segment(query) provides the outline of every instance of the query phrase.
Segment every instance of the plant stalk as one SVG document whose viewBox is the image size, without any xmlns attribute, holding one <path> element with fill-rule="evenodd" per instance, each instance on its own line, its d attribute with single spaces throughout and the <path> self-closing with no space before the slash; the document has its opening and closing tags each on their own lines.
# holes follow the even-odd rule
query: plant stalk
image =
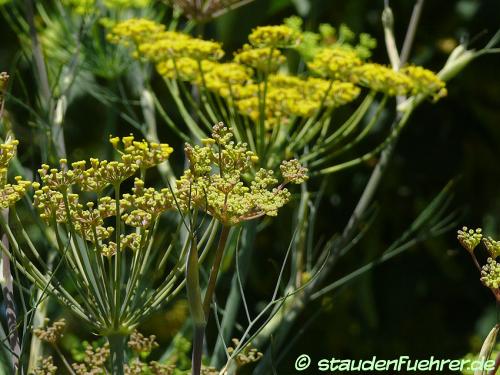
<svg viewBox="0 0 500 375">
<path fill-rule="evenodd" d="M 5 281 L 2 287 L 2 292 L 6 307 L 5 310 L 7 321 L 9 343 L 12 354 L 11 357 L 12 367 L 15 373 L 17 373 L 19 366 L 19 359 L 21 351 L 19 337 L 17 329 L 17 317 L 14 299 L 13 278 L 11 271 L 9 256 L 4 252 L 2 252 L 2 268 L 1 273 Z M 9 242 L 5 232 L 2 236 L 2 242 L 5 248 L 9 248 Z M 8 221 L 8 209 L 6 209 L 1 213 L 7 223 Z"/>
<path fill-rule="evenodd" d="M 210 274 L 208 284 L 203 303 L 203 308 L 206 320 L 208 320 L 210 309 L 211 304 L 215 289 L 218 274 L 223 257 L 224 251 L 229 233 L 231 227 L 223 226 L 219 240 L 218 246 L 216 252 L 214 262 Z"/>
<path fill-rule="evenodd" d="M 108 340 L 110 347 L 110 351 L 111 369 L 113 375 L 124 375 L 125 354 L 126 336 L 116 333 L 108 336 Z"/>
</svg>

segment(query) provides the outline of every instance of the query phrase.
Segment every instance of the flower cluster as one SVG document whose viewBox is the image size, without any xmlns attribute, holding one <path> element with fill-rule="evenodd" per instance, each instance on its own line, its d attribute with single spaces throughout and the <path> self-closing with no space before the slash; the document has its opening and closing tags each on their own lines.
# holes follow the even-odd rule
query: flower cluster
<svg viewBox="0 0 500 375">
<path fill-rule="evenodd" d="M 51 324 L 53 325 L 43 328 L 37 328 L 33 330 L 33 333 L 42 341 L 46 342 L 50 344 L 55 344 L 63 336 L 63 332 L 66 327 L 66 323 L 65 319 L 61 319 Z"/>
<path fill-rule="evenodd" d="M 305 79 L 293 76 L 281 74 L 269 75 L 266 91 L 265 116 L 266 126 L 270 127 L 277 124 L 288 123 L 293 117 L 309 117 L 323 108 L 335 108 L 346 104 L 356 99 L 361 90 L 351 83 L 338 81 L 330 82 L 320 78 L 309 77 Z M 237 85 L 232 88 L 236 106 L 241 114 L 248 116 L 254 121 L 258 120 L 262 109 L 259 94 L 264 91 L 264 84 L 257 84 Z"/>
<path fill-rule="evenodd" d="M 133 41 L 136 47 L 135 56 L 154 62 L 158 71 L 163 77 L 205 86 L 208 91 L 225 99 L 241 115 L 249 117 L 254 122 L 263 120 L 267 128 L 290 123 L 297 118 L 307 118 L 326 108 L 335 108 L 355 100 L 360 94 L 360 86 L 392 96 L 422 94 L 437 99 L 446 93 L 443 82 L 433 73 L 420 67 L 408 66 L 398 72 L 382 65 L 364 62 L 377 42 L 367 34 L 360 34 L 358 44 L 352 44 L 357 36 L 343 24 L 338 31 L 328 25 L 322 25 L 318 34 L 303 31 L 300 22 L 293 18 L 280 25 L 256 27 L 248 37 L 249 42 L 234 54 L 233 60 L 225 63 L 216 62 L 225 54 L 219 43 L 196 38 L 177 32 L 165 31 L 162 25 L 150 21 L 137 19 L 124 21 L 113 28 L 109 37 L 113 42 Z M 276 74 L 287 61 L 282 49 L 291 47 L 299 50 L 310 48 L 310 59 L 306 59 L 309 72 L 317 76 L 303 78 L 288 74 Z"/>
<path fill-rule="evenodd" d="M 120 22 L 113 26 L 111 31 L 107 36 L 108 41 L 112 43 L 119 44 L 126 46 L 137 46 L 141 43 L 155 37 L 157 35 L 164 32 L 165 26 L 150 20 L 139 18 L 132 18 L 127 20 Z"/>
<path fill-rule="evenodd" d="M 110 42 L 123 45 L 127 47 L 135 47 L 134 56 L 139 57 L 157 63 L 164 63 L 172 59 L 177 60 L 181 58 L 185 58 L 190 59 L 197 63 L 204 60 L 215 61 L 223 57 L 224 53 L 220 44 L 216 42 L 191 37 L 187 34 L 173 31 L 165 31 L 164 25 L 145 19 L 134 19 L 136 18 L 120 22 L 113 26 L 107 38 Z"/>
<path fill-rule="evenodd" d="M 497 261 L 490 257 L 487 260 L 487 264 L 482 267 L 481 274 L 481 280 L 484 285 L 489 288 L 494 290 L 499 288 L 500 284 L 500 265 Z"/>
<path fill-rule="evenodd" d="M 247 149 L 247 145 L 243 143 L 233 143 L 231 130 L 220 123 L 213 127 L 212 137 L 204 140 L 204 146 L 194 146 L 187 144 L 185 148 L 186 155 L 189 162 L 189 167 L 177 182 L 177 199 L 181 208 L 186 209 L 195 208 L 206 212 L 227 226 L 234 225 L 242 221 L 250 220 L 264 216 L 276 216 L 277 212 L 290 198 L 290 194 L 284 186 L 288 183 L 300 183 L 305 180 L 307 171 L 292 161 L 283 168 L 287 173 L 293 170 L 297 173 L 289 173 L 285 179 L 280 185 L 272 170 L 259 169 L 252 178 L 245 180 L 244 176 L 251 174 L 254 164 L 258 159 L 256 155 Z"/>
<path fill-rule="evenodd" d="M 77 375 L 96 374 L 106 373 L 105 366 L 110 355 L 110 350 L 109 345 L 110 344 L 106 343 L 102 346 L 93 346 L 89 344 L 86 345 L 85 350 L 83 361 L 79 363 L 73 363 L 72 365 L 73 369 Z"/>
<path fill-rule="evenodd" d="M 150 216 L 154 220 L 162 213 L 173 208 L 174 206 L 174 199 L 172 193 L 168 188 L 164 188 L 158 191 L 153 188 L 145 188 L 142 180 L 136 178 L 132 190 L 133 194 L 123 194 L 122 206 L 129 208 L 135 207 L 136 211 L 143 212 Z"/>
<path fill-rule="evenodd" d="M 457 238 L 462 246 L 469 252 L 473 254 L 474 250 L 481 241 L 483 237 L 481 228 L 474 229 L 470 229 L 465 226 L 460 230 L 458 230 L 457 234 Z"/>
<path fill-rule="evenodd" d="M 280 50 L 269 47 L 264 47 L 256 48 L 249 45 L 245 44 L 241 50 L 234 54 L 234 61 L 248 66 L 258 71 L 268 74 L 277 71 L 287 60 Z"/>
<path fill-rule="evenodd" d="M 156 336 L 152 335 L 146 337 L 142 334 L 136 330 L 130 335 L 130 337 L 128 342 L 128 346 L 136 353 L 142 356 L 146 356 L 156 348 L 160 345 L 156 341 Z"/>
<path fill-rule="evenodd" d="M 0 144 L 0 185 L 4 185 L 6 181 L 7 176 L 8 166 L 10 162 L 15 156 L 17 151 L 17 148 L 19 141 L 10 139 L 5 143 Z"/>
<path fill-rule="evenodd" d="M 112 198 L 103 194 L 107 187 L 111 186 L 119 193 L 121 183 L 140 170 L 145 173 L 146 169 L 151 168 L 167 160 L 173 150 L 168 144 L 150 143 L 143 141 L 136 141 L 133 135 L 121 138 L 115 137 L 110 138 L 110 142 L 119 154 L 121 161 L 111 161 L 91 159 L 89 167 L 85 161 L 73 162 L 70 167 L 65 159 L 61 160 L 59 169 L 44 165 L 39 169 L 42 185 L 35 183 L 34 204 L 44 222 L 50 225 L 69 223 L 71 229 L 83 239 L 93 244 L 105 257 L 111 257 L 120 249 L 129 249 L 135 252 L 142 248 L 149 237 L 148 228 L 155 223 L 163 212 L 174 208 L 172 193 L 167 188 L 158 191 L 153 188 L 146 188 L 142 180 L 136 179 L 131 193 L 124 193 L 118 198 Z M 118 217 L 129 227 L 141 229 L 136 232 L 122 233 L 113 240 L 111 238 L 116 229 L 112 226 L 106 226 L 106 220 L 112 217 Z M 99 198 L 95 201 L 87 201 L 85 192 L 95 192 Z"/>
<path fill-rule="evenodd" d="M 171 153 L 173 152 L 173 148 L 166 144 L 162 144 L 154 142 L 149 143 L 144 140 L 140 141 L 136 141 L 133 135 L 121 138 L 121 143 L 122 149 L 120 146 L 120 137 L 114 137 L 110 138 L 110 142 L 119 153 L 123 157 L 127 155 L 142 169 L 147 169 L 155 166 L 167 160 Z"/>
<path fill-rule="evenodd" d="M 403 73 L 397 72 L 390 68 L 376 63 L 366 63 L 351 71 L 351 80 L 353 80 L 360 85 L 376 91 L 382 92 L 390 96 L 405 95 L 416 89 L 413 85 L 413 81 Z"/>
<path fill-rule="evenodd" d="M 165 32 L 156 36 L 154 40 L 139 44 L 138 49 L 138 54 L 147 59 L 156 63 L 166 61 L 170 59 L 187 58 L 191 59 L 196 62 L 205 60 L 216 61 L 220 59 L 225 55 L 220 44 L 216 42 L 190 37 L 185 34 L 175 33 L 167 36 Z"/>
<path fill-rule="evenodd" d="M 500 254 L 500 242 L 490 237 L 484 237 L 481 228 L 474 229 L 470 229 L 464 226 L 457 233 L 457 237 L 462 247 L 468 251 L 472 256 L 478 268 L 480 268 L 481 274 L 480 280 L 486 287 L 490 288 L 498 301 L 500 301 L 500 265 L 496 259 Z M 478 262 L 474 251 L 481 241 L 488 252 L 489 256 L 485 265 L 481 267 Z"/>
<path fill-rule="evenodd" d="M 446 96 L 447 92 L 444 82 L 434 73 L 428 70 L 418 66 L 407 66 L 399 71 L 404 74 L 412 80 L 412 94 L 416 95 L 421 94 L 425 95 L 432 96 L 435 101 L 442 97 Z"/>
<path fill-rule="evenodd" d="M 491 237 L 486 237 L 488 238 L 483 238 L 483 243 L 492 258 L 494 259 L 500 256 L 500 241 L 492 239 Z"/>
<path fill-rule="evenodd" d="M 254 363 L 258 361 L 262 358 L 263 354 L 256 349 L 250 344 L 245 346 L 243 350 L 236 355 L 235 360 L 238 367 L 241 367 L 250 363 Z M 233 339 L 232 342 L 235 348 L 230 346 L 228 349 L 228 353 L 231 355 L 234 351 L 234 349 L 241 343 L 238 339 Z"/>
<path fill-rule="evenodd" d="M 214 62 L 207 60 L 199 62 L 191 58 L 185 57 L 181 57 L 177 59 L 171 59 L 159 62 L 155 65 L 158 72 L 162 77 L 170 79 L 176 79 L 176 80 L 189 82 L 197 84 L 202 84 L 202 74 L 210 72 L 215 64 Z"/>
<path fill-rule="evenodd" d="M 278 25 L 274 26 L 262 26 L 255 28 L 249 36 L 248 39 L 251 44 L 256 47 L 261 47 L 280 48 L 291 47 L 299 43 L 300 39 L 300 33 L 286 25 Z"/>
<path fill-rule="evenodd" d="M 16 184 L 7 184 L 0 188 L 0 208 L 5 209 L 12 206 L 17 202 L 22 199 L 22 198 L 26 193 L 28 189 L 31 185 L 30 181 L 23 180 L 22 177 L 18 176 L 14 179 L 16 180 Z"/>
<path fill-rule="evenodd" d="M 308 64 L 308 67 L 315 73 L 321 76 L 350 82 L 390 96 L 407 95 L 420 95 L 431 96 L 435 101 L 446 95 L 445 83 L 434 73 L 428 70 L 418 66 L 409 66 L 405 67 L 399 71 L 394 70 L 389 67 L 374 63 L 364 63 L 355 51 L 351 49 L 343 47 L 331 47 L 320 50 Z"/>
<path fill-rule="evenodd" d="M 58 367 L 54 365 L 53 357 L 49 356 L 44 358 L 43 358 L 38 362 L 40 362 L 36 368 L 34 370 L 33 374 L 36 375 L 55 375 L 58 369 Z"/>
<path fill-rule="evenodd" d="M 239 87 L 245 86 L 251 79 L 253 75 L 253 71 L 243 65 L 233 62 L 228 63 L 215 63 L 211 65 L 209 69 L 206 70 L 205 81 L 207 88 L 221 96 L 227 98 L 235 96 L 235 90 Z"/>
<path fill-rule="evenodd" d="M 373 49 L 377 46 L 377 41 L 367 33 L 359 33 L 356 44 L 356 35 L 346 24 L 341 24 L 338 30 L 329 24 L 320 24 L 318 32 L 308 31 L 303 31 L 303 20 L 297 16 L 293 16 L 285 19 L 284 23 L 301 34 L 301 41 L 295 48 L 305 60 L 310 61 L 320 51 L 326 47 L 340 47 L 346 50 L 351 50 L 356 53 L 358 57 L 364 60 L 370 57 Z"/>
<path fill-rule="evenodd" d="M 15 157 L 17 149 L 18 141 L 10 139 L 0 145 L 0 209 L 5 209 L 12 206 L 24 196 L 31 185 L 30 181 L 23 180 L 21 176 L 15 176 L 15 184 L 7 184 L 7 178 L 9 163 Z"/>
<path fill-rule="evenodd" d="M 361 65 L 362 61 L 355 52 L 350 49 L 340 46 L 321 49 L 308 64 L 309 69 L 323 77 L 327 77 L 331 79 L 336 79 L 346 81 L 350 81 L 353 69 Z"/>
</svg>

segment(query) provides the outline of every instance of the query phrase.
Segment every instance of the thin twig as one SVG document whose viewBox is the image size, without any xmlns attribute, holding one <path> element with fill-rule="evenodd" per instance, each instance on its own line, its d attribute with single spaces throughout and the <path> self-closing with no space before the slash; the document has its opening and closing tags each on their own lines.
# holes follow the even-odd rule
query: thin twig
<svg viewBox="0 0 500 375">
<path fill-rule="evenodd" d="M 421 14 L 424 3 L 424 0 L 417 0 L 414 6 L 412 14 L 403 45 L 401 52 L 400 58 L 400 62 L 399 66 L 401 67 L 408 61 L 411 49 L 416 33 L 417 28 Z"/>
</svg>

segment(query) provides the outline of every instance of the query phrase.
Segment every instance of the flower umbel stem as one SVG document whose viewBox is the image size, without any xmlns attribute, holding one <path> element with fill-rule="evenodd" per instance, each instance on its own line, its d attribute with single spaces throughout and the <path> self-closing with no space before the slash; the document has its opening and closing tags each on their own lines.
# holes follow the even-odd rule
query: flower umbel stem
<svg viewBox="0 0 500 375">
<path fill-rule="evenodd" d="M 110 347 L 110 351 L 111 369 L 113 375 L 124 375 L 125 354 L 126 336 L 119 334 L 113 334 L 108 337 Z"/>
<path fill-rule="evenodd" d="M 198 253 L 197 242 L 193 234 L 190 240 L 191 244 L 187 261 L 186 270 L 186 289 L 190 313 L 192 317 L 194 326 L 193 339 L 192 364 L 192 375 L 199 375 L 201 371 L 201 365 L 203 344 L 206 322 L 201 295 L 201 291 L 199 283 L 199 274 Z"/>
<path fill-rule="evenodd" d="M 217 278 L 222 260 L 230 229 L 231 227 L 223 226 L 216 251 L 215 257 L 210 274 L 207 288 L 203 302 L 203 310 L 205 315 L 205 319 L 208 320 L 209 315 L 210 311 L 211 302 L 214 294 Z"/>
</svg>

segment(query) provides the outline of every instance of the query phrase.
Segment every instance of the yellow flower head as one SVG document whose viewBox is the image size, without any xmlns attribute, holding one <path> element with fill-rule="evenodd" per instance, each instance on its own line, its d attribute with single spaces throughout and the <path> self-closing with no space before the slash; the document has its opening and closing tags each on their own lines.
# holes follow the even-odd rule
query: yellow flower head
<svg viewBox="0 0 500 375">
<path fill-rule="evenodd" d="M 5 143 L 0 144 L 0 168 L 6 168 L 8 165 L 11 159 L 15 156 L 17 151 L 17 147 L 19 143 L 16 139 L 12 139 L 10 140 L 9 140 Z"/>
<path fill-rule="evenodd" d="M 273 48 L 286 47 L 290 47 L 296 45 L 300 40 L 300 33 L 286 25 L 279 25 L 275 26 L 262 26 L 255 28 L 249 36 L 249 42 L 255 47 L 269 47 Z"/>
<path fill-rule="evenodd" d="M 137 209 L 123 215 L 122 214 L 122 218 L 127 225 L 138 228 L 148 228 L 152 224 L 153 218 L 151 214 L 145 211 Z"/>
<path fill-rule="evenodd" d="M 346 104 L 356 99 L 359 95 L 361 90 L 353 84 L 348 82 L 335 81 L 331 82 L 323 79 L 310 77 L 307 81 L 306 95 L 312 99 L 319 102 L 323 102 L 323 106 L 330 108 L 335 108 Z"/>
<path fill-rule="evenodd" d="M 482 267 L 481 272 L 481 282 L 487 287 L 491 289 L 495 290 L 499 289 L 500 285 L 500 264 L 493 258 L 489 257 L 487 260 L 487 264 Z"/>
<path fill-rule="evenodd" d="M 0 188 L 0 208 L 5 209 L 14 205 L 26 194 L 27 189 L 31 186 L 31 182 L 23 180 L 22 177 L 18 176 L 14 179 L 16 180 L 16 184 L 7 184 Z"/>
<path fill-rule="evenodd" d="M 153 38 L 154 38 L 165 30 L 165 26 L 150 20 L 139 18 L 133 18 L 120 22 L 113 26 L 110 33 L 106 36 L 109 42 L 117 44 L 121 44 L 125 46 L 138 45 Z"/>
<path fill-rule="evenodd" d="M 317 78 L 310 78 L 304 79 L 294 76 L 282 74 L 271 74 L 268 78 L 268 84 L 266 92 L 265 123 L 268 128 L 278 124 L 287 124 L 294 117 L 309 117 L 322 108 L 334 108 L 353 101 L 360 94 L 360 89 L 351 83 L 338 81 L 332 82 Z M 259 121 L 261 108 L 259 101 L 258 93 L 263 91 L 263 83 L 235 87 L 236 106 L 241 114 L 248 116 L 254 121 Z"/>
<path fill-rule="evenodd" d="M 378 64 L 372 63 L 368 63 L 360 66 L 353 70 L 351 79 L 358 84 L 369 88 L 373 90 L 382 92 L 388 95 L 393 96 L 405 95 L 409 93 L 413 90 L 413 81 L 407 76 L 388 67 Z"/>
<path fill-rule="evenodd" d="M 44 163 L 38 171 L 38 172 L 44 184 L 53 190 L 61 191 L 66 190 L 73 185 L 80 182 L 84 172 L 86 163 L 83 161 L 72 163 L 72 169 L 68 170 L 67 159 L 60 159 L 60 170 L 52 168 Z"/>
<path fill-rule="evenodd" d="M 174 79 L 199 84 L 202 82 L 201 73 L 205 74 L 211 70 L 215 63 L 207 60 L 202 60 L 200 65 L 198 61 L 191 58 L 186 57 L 182 57 L 177 59 L 170 59 L 165 61 L 159 62 L 156 66 L 158 73 L 165 78 Z"/>
<path fill-rule="evenodd" d="M 208 89 L 215 92 L 224 97 L 227 97 L 234 94 L 234 86 L 243 85 L 251 79 L 252 74 L 252 70 L 240 64 L 233 62 L 229 63 L 214 63 L 205 75 L 205 82 Z"/>
<path fill-rule="evenodd" d="M 340 46 L 333 46 L 331 47 L 323 48 L 315 55 L 312 61 L 308 63 L 308 68 L 323 77 L 327 77 L 332 79 L 336 79 L 346 81 L 350 80 L 351 73 L 354 68 L 360 66 L 362 62 L 354 50 Z"/>
<path fill-rule="evenodd" d="M 143 246 L 145 242 L 149 232 L 148 230 L 144 230 L 141 234 L 135 233 L 131 233 L 127 235 L 123 235 L 122 234 L 120 244 L 121 242 L 121 250 L 125 250 L 127 248 L 131 249 L 134 253 L 135 252 L 141 249 L 141 246 Z"/>
<path fill-rule="evenodd" d="M 132 190 L 133 194 L 124 194 L 123 197 L 124 205 L 131 209 L 137 209 L 149 213 L 153 219 L 154 219 L 164 212 L 174 208 L 175 204 L 173 196 L 170 190 L 167 188 L 158 191 L 153 188 L 145 188 L 142 180 L 135 178 L 134 187 Z"/>
<path fill-rule="evenodd" d="M 177 199 L 182 209 L 196 208 L 204 211 L 226 225 L 233 225 L 267 215 L 275 217 L 279 208 L 286 204 L 290 197 L 288 190 L 284 188 L 284 184 L 292 179 L 298 183 L 301 178 L 305 179 L 306 170 L 301 168 L 294 162 L 284 168 L 285 173 L 289 179 L 277 187 L 278 181 L 271 170 L 260 169 L 249 183 L 244 182 L 243 175 L 250 172 L 255 160 L 255 154 L 247 149 L 247 145 L 243 143 L 233 143 L 231 130 L 220 123 L 214 126 L 210 143 L 206 139 L 203 146 L 192 146 L 188 144 L 185 149 L 190 168 L 185 171 L 183 175 L 177 182 Z"/>
<path fill-rule="evenodd" d="M 177 37 L 162 38 L 141 43 L 138 48 L 138 55 L 156 63 L 171 59 L 177 59 L 183 57 L 191 58 L 196 61 L 207 60 L 215 61 L 220 59 L 224 56 L 224 52 L 220 43 L 196 38 L 192 38 L 184 34 L 177 33 Z"/>
<path fill-rule="evenodd" d="M 117 137 L 111 137 L 110 142 L 117 151 L 122 155 L 122 159 L 130 157 L 141 169 L 145 169 L 153 167 L 167 160 L 174 149 L 167 144 L 162 144 L 154 142 L 149 143 L 144 140 L 140 141 L 136 141 L 134 137 L 131 134 L 130 136 L 121 138 L 122 148 L 119 147 L 120 139 Z"/>
<path fill-rule="evenodd" d="M 234 55 L 234 62 L 247 65 L 257 70 L 267 73 L 275 72 L 282 65 L 287 61 L 279 50 L 270 48 L 271 47 L 254 48 L 246 43 L 242 49 Z"/>
<path fill-rule="evenodd" d="M 8 166 L 10 162 L 15 156 L 17 151 L 18 141 L 14 139 L 10 139 L 5 143 L 0 144 L 0 186 L 3 186 L 6 182 L 7 178 Z"/>
<path fill-rule="evenodd" d="M 408 77 L 412 80 L 413 84 L 412 94 L 414 95 L 421 94 L 431 96 L 436 101 L 445 96 L 447 93 L 445 85 L 445 82 L 440 79 L 436 74 L 431 71 L 419 66 L 407 66 L 400 70 L 400 72 Z"/>
<path fill-rule="evenodd" d="M 49 187 L 45 186 L 35 191 L 33 205 L 38 210 L 40 218 L 49 224 L 53 219 L 58 223 L 63 223 L 67 222 L 68 217 L 63 194 L 60 192 L 52 190 Z M 74 211 L 79 208 L 78 196 L 75 194 L 68 194 L 68 200 L 70 212 Z"/>
</svg>

